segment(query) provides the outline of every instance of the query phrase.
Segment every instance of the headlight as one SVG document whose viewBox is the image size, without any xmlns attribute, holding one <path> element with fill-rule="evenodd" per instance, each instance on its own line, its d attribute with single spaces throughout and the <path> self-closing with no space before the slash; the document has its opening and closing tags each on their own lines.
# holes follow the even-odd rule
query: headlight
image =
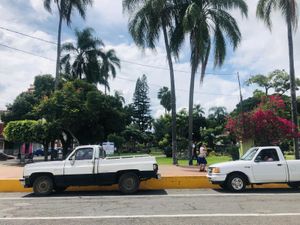
<svg viewBox="0 0 300 225">
<path fill-rule="evenodd" d="M 220 168 L 216 167 L 215 167 L 212 169 L 212 173 L 220 173 Z"/>
<path fill-rule="evenodd" d="M 153 164 L 153 169 L 154 171 L 158 171 L 158 165 L 157 164 Z"/>
</svg>

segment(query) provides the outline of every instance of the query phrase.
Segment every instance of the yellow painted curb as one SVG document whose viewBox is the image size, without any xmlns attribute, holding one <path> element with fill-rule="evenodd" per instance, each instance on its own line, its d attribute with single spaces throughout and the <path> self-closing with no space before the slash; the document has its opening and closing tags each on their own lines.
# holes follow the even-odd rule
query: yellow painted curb
<svg viewBox="0 0 300 225">
<path fill-rule="evenodd" d="M 216 189 L 220 186 L 211 184 L 205 176 L 179 176 L 177 177 L 163 177 L 159 180 L 155 179 L 151 179 L 146 181 L 141 182 L 140 187 L 141 190 L 150 190 L 173 189 L 194 189 L 209 188 Z M 24 188 L 21 184 L 18 179 L 0 179 L 0 192 L 32 192 L 32 188 Z M 113 185 L 111 186 L 73 186 L 66 189 L 69 191 L 94 191 L 109 190 L 118 190 L 118 185 Z M 253 185 L 253 188 L 285 188 L 289 187 L 285 184 L 266 184 L 262 185 Z"/>
</svg>

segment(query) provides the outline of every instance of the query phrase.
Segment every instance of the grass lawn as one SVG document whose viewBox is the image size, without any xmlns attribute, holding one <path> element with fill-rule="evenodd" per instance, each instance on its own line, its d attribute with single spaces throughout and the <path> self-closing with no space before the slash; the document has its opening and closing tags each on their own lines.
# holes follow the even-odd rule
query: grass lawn
<svg viewBox="0 0 300 225">
<path fill-rule="evenodd" d="M 230 156 L 210 156 L 206 158 L 209 166 L 210 165 L 216 163 L 230 161 L 232 160 Z M 172 158 L 162 157 L 156 157 L 156 159 L 159 165 L 172 165 Z M 188 160 L 179 160 L 178 163 L 180 165 L 188 165 Z M 195 159 L 193 163 L 196 164 L 196 160 Z"/>
</svg>

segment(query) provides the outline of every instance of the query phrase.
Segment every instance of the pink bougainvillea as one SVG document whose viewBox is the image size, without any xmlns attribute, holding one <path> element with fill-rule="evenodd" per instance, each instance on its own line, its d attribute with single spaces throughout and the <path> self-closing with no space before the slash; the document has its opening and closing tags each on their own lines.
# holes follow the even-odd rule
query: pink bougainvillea
<svg viewBox="0 0 300 225">
<path fill-rule="evenodd" d="M 228 130 L 240 139 L 246 139 L 253 138 L 256 144 L 261 145 L 266 145 L 270 144 L 274 145 L 278 144 L 287 139 L 290 139 L 294 137 L 300 137 L 299 133 L 297 131 L 294 123 L 286 119 L 279 116 L 281 114 L 281 110 L 285 110 L 286 107 L 283 100 L 278 96 L 269 96 L 268 98 L 262 99 L 262 103 L 260 103 L 256 109 L 248 113 L 241 114 L 233 118 L 229 116 L 226 127 Z"/>
</svg>

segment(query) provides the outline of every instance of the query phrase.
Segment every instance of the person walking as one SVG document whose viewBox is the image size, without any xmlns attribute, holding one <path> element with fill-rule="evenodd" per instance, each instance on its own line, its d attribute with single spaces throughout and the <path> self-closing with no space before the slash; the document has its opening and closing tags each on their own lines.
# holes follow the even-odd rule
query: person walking
<svg viewBox="0 0 300 225">
<path fill-rule="evenodd" d="M 199 150 L 198 163 L 200 167 L 200 171 L 199 169 L 200 172 L 204 172 L 206 171 L 207 159 L 206 161 L 207 151 L 206 147 L 203 143 L 203 146 L 202 144 Z"/>
</svg>

